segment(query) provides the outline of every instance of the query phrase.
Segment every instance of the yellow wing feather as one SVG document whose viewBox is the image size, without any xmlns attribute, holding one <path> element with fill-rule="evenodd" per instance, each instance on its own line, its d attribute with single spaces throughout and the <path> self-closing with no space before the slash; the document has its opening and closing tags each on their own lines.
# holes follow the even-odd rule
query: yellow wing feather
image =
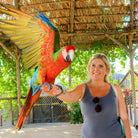
<svg viewBox="0 0 138 138">
<path fill-rule="evenodd" d="M 16 9 L 11 8 L 3 4 L 1 4 L 2 6 L 6 8 L 10 11 L 14 12 L 27 17 L 31 18 L 33 17 L 29 15 L 20 11 Z"/>
<path fill-rule="evenodd" d="M 41 46 L 44 42 L 44 35 L 48 37 L 49 37 L 47 30 L 38 25 L 38 21 L 40 21 L 40 19 L 37 19 L 37 18 L 22 12 L 18 10 L 14 9 L 4 6 L 7 9 L 0 9 L 0 13 L 1 12 L 5 14 L 13 16 L 13 20 L 9 20 L 3 19 L 0 20 L 0 30 L 5 34 L 16 44 L 19 49 L 21 49 L 21 57 L 24 64 L 24 68 L 26 69 L 30 69 L 39 65 L 39 61 L 41 60 Z"/>
<path fill-rule="evenodd" d="M 16 42 L 17 44 L 20 42 L 20 44 L 18 46 L 19 48 L 23 50 L 27 48 L 29 48 L 27 50 L 31 49 L 31 46 L 34 45 L 33 48 L 36 48 L 36 44 L 39 43 L 39 44 L 43 43 L 43 40 L 39 39 L 41 40 L 35 40 L 29 43 L 26 41 L 23 43 L 21 43 L 22 41 Z"/>
</svg>

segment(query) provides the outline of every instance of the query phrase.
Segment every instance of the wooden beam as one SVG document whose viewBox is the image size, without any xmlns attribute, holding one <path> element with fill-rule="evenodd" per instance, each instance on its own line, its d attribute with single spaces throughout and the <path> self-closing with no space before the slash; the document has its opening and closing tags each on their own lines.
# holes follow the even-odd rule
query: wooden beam
<svg viewBox="0 0 138 138">
<path fill-rule="evenodd" d="M 130 21 L 120 21 L 116 22 L 112 21 L 111 22 L 107 21 L 103 22 L 97 21 L 99 22 L 92 22 L 88 21 L 90 22 L 85 23 L 87 22 L 76 22 L 78 23 L 74 22 L 74 25 L 95 25 L 96 24 L 101 25 L 105 25 L 106 23 L 110 24 L 123 23 L 130 23 Z M 63 23 L 61 24 L 56 24 L 57 27 L 63 25 L 61 26 L 66 26 L 70 23 Z M 133 29 L 136 31 L 138 31 L 138 29 Z M 126 26 L 125 28 L 127 28 Z M 122 29 L 121 27 L 120 29 Z M 118 28 L 119 28 L 119 27 L 118 26 Z M 128 31 L 128 30 L 127 29 L 127 31 Z"/>
<path fill-rule="evenodd" d="M 132 51 L 134 53 L 137 48 L 138 48 L 138 43 Z"/>
<path fill-rule="evenodd" d="M 25 5 L 26 8 L 27 6 L 27 8 L 30 7 L 32 8 L 32 6 L 43 6 L 51 4 L 55 4 L 53 5 L 57 4 L 60 5 L 61 4 L 70 3 L 70 1 L 69 0 L 66 0 L 62 1 L 51 1 L 43 2 L 43 4 L 40 0 L 39 2 L 41 3 L 29 4 Z M 22 5 L 20 4 L 20 6 L 23 6 L 24 8 L 24 5 Z"/>
<path fill-rule="evenodd" d="M 1 42 L 0 41 L 0 46 L 4 49 L 5 49 L 15 60 L 16 58 L 8 48 Z"/>
<path fill-rule="evenodd" d="M 130 14 L 126 13 L 122 13 L 118 14 L 91 14 L 87 15 L 89 14 L 85 15 L 81 15 L 75 16 L 75 19 L 78 18 L 76 19 L 81 18 L 85 18 L 98 17 L 98 18 L 103 17 L 108 17 L 112 16 L 110 17 L 119 16 L 130 16 Z M 51 19 L 49 20 L 56 19 L 61 19 L 65 18 L 69 18 L 72 16 L 59 16 L 59 17 L 51 15 L 53 16 L 47 18 Z M 44 10 L 43 12 L 45 13 Z M 118 23 L 118 22 L 117 21 L 117 23 Z"/>
<path fill-rule="evenodd" d="M 135 75 L 138 76 L 138 73 L 134 71 Z"/>
<path fill-rule="evenodd" d="M 119 84 L 121 86 L 124 81 L 129 74 L 130 73 L 130 69 L 126 74 L 122 80 Z"/>
<path fill-rule="evenodd" d="M 79 36 L 77 37 L 82 36 L 83 36 L 87 35 L 85 36 L 90 35 L 95 35 L 95 36 L 108 34 L 109 35 L 127 35 L 130 33 L 127 31 L 118 32 L 117 29 L 115 33 L 114 31 L 116 30 L 111 30 L 113 31 L 101 32 L 91 32 L 93 31 L 89 32 L 80 33 L 74 32 L 70 33 L 66 33 L 62 31 L 62 33 L 60 30 L 60 36 L 61 38 L 73 36 Z M 10 39 L 1 35 L 0 37 L 1 39 L 5 39 L 9 40 Z M 132 33 L 132 30 L 131 31 Z M 135 30 L 134 31 L 135 33 Z"/>
<path fill-rule="evenodd" d="M 19 98 L 17 97 L 10 97 L 8 98 L 0 98 L 0 102 L 2 100 L 14 100 Z M 26 99 L 26 97 L 21 97 L 21 99 Z"/>
<path fill-rule="evenodd" d="M 130 33 L 128 31 L 122 32 L 117 32 L 117 29 L 116 32 L 110 32 L 112 31 L 108 32 L 110 31 L 106 32 L 88 32 L 84 33 L 86 32 L 82 33 L 76 33 L 78 32 L 68 33 L 60 32 L 60 34 L 61 38 L 65 37 L 74 36 L 79 36 L 77 37 L 82 36 L 83 36 L 87 35 L 85 36 L 90 35 L 96 35 L 94 36 L 98 35 L 96 36 L 101 35 L 106 35 L 104 34 L 113 35 L 121 35 L 125 34 L 126 35 Z"/>
<path fill-rule="evenodd" d="M 100 10 L 107 8 L 113 8 L 111 9 L 116 8 L 129 8 L 130 6 L 131 5 L 123 6 L 125 5 L 121 6 L 116 5 L 114 6 L 92 6 L 80 7 L 76 7 L 76 9 L 81 9 L 79 10 L 87 9 L 91 10 L 89 9 L 102 9 Z M 69 1 L 57 1 L 55 2 L 48 2 L 38 3 L 25 5 L 26 8 L 33 8 L 33 6 L 43 6 L 51 4 L 57 5 L 55 4 L 63 4 L 68 2 L 69 3 L 71 2 Z M 53 10 L 54 9 L 45 9 L 44 12 L 55 11 L 57 10 L 57 9 Z M 58 10 L 59 11 L 63 11 L 66 9 L 58 9 Z M 24 7 L 24 5 L 20 5 L 20 7 Z M 41 13 L 41 10 L 40 11 Z"/>
<path fill-rule="evenodd" d="M 103 14 L 105 15 L 101 14 L 95 14 L 85 15 L 75 16 L 75 19 L 78 20 L 83 18 L 87 19 L 93 17 L 99 17 L 97 18 L 105 17 L 111 17 L 118 16 L 122 17 L 123 16 L 130 16 L 130 14 L 126 13 L 123 13 L 119 14 Z M 48 17 L 50 21 L 51 20 L 61 19 L 65 18 L 63 19 L 68 19 L 72 16 L 58 16 L 60 17 L 53 16 L 53 13 L 51 17 Z M 44 12 L 45 13 L 43 10 L 42 14 Z M 117 21 L 117 23 L 118 23 L 118 22 Z M 122 21 L 122 23 L 123 23 L 123 22 Z"/>
<path fill-rule="evenodd" d="M 124 45 L 114 38 L 107 34 L 104 35 L 107 37 L 117 44 L 123 48 L 127 51 L 129 52 L 129 49 Z"/>
</svg>

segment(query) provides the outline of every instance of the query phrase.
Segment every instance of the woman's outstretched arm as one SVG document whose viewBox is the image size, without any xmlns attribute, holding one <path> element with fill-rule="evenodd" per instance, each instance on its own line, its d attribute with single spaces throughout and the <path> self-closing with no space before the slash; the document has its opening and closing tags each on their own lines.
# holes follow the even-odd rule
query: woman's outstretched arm
<svg viewBox="0 0 138 138">
<path fill-rule="evenodd" d="M 76 102 L 82 99 L 83 96 L 85 91 L 85 84 L 83 84 L 76 86 L 73 90 L 68 92 L 68 91 L 63 90 L 62 92 L 62 90 L 59 86 L 48 84 L 50 83 L 45 83 L 47 84 L 44 84 L 41 88 L 42 91 L 49 95 L 54 96 L 55 96 L 61 100 L 65 102 L 69 102 L 71 103 Z"/>
</svg>

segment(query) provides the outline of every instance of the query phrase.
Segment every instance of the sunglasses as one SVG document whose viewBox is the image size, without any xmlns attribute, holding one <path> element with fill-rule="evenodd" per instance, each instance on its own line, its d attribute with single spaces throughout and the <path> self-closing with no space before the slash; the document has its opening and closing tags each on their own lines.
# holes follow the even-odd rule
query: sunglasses
<svg viewBox="0 0 138 138">
<path fill-rule="evenodd" d="M 95 111 L 97 112 L 101 112 L 102 108 L 100 104 L 99 105 L 100 99 L 97 97 L 96 96 L 93 100 L 93 104 L 94 102 L 96 104 Z"/>
</svg>

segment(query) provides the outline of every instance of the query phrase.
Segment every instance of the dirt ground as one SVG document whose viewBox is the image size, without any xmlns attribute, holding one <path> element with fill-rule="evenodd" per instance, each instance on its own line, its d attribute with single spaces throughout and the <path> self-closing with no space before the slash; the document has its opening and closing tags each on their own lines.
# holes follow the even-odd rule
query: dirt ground
<svg viewBox="0 0 138 138">
<path fill-rule="evenodd" d="M 19 131 L 13 129 L 13 127 L 11 128 L 1 128 L 0 131 L 0 138 L 81 138 L 81 124 L 77 124 L 61 123 L 43 123 L 39 124 L 35 123 L 36 124 L 25 124 L 23 128 Z"/>
<path fill-rule="evenodd" d="M 24 126 L 20 131 L 14 130 L 14 127 L 12 126 L 0 127 L 0 138 L 81 138 L 81 128 L 82 124 L 78 124 L 62 123 L 36 123 L 32 124 L 24 124 Z M 132 138 L 138 138 L 138 130 L 137 130 L 132 126 L 131 125 L 132 134 Z"/>
</svg>

